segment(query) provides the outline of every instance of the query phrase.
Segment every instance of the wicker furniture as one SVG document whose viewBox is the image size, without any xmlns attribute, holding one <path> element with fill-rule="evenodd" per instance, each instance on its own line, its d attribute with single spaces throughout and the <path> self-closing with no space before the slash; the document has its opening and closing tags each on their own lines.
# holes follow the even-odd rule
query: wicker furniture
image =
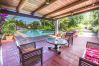
<svg viewBox="0 0 99 66">
<path fill-rule="evenodd" d="M 58 32 L 60 33 L 58 33 L 54 35 L 49 35 L 49 37 L 57 38 L 55 37 L 60 38 L 61 38 L 62 34 L 63 33 Z"/>
<path fill-rule="evenodd" d="M 57 34 L 53 36 L 54 35 L 49 36 L 55 38 L 60 38 L 65 39 L 68 43 L 68 48 L 70 44 L 73 45 L 73 38 L 76 32 L 72 31 L 72 32 L 60 33 Z"/>
<path fill-rule="evenodd" d="M 68 47 L 70 44 L 73 45 L 73 34 L 75 33 L 71 32 L 66 32 L 65 37 L 65 38 L 68 42 Z"/>
<path fill-rule="evenodd" d="M 35 63 L 36 65 L 39 61 L 41 64 L 41 66 L 43 66 L 42 52 L 42 48 L 40 48 L 36 49 L 36 47 L 35 42 L 30 42 L 32 43 L 23 44 L 19 46 L 18 47 L 20 55 L 20 62 L 22 66 L 35 66 Z"/>
<path fill-rule="evenodd" d="M 80 57 L 79 60 L 79 66 L 99 66 L 99 65 L 95 63 L 84 58 L 86 53 L 86 52 L 85 50 L 83 57 Z M 87 42 L 86 47 L 87 48 L 98 48 L 99 50 L 99 43 Z"/>
</svg>

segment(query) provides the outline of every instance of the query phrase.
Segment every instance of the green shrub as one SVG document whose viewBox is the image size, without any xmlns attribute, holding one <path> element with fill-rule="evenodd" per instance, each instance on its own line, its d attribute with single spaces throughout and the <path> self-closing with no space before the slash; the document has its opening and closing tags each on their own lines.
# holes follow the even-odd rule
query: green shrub
<svg viewBox="0 0 99 66">
<path fill-rule="evenodd" d="M 6 21 L 3 26 L 2 28 L 2 32 L 6 35 L 13 35 L 15 33 L 16 29 L 16 24 L 9 20 L 10 21 Z"/>
<path fill-rule="evenodd" d="M 95 26 L 97 27 L 93 27 L 92 31 L 97 33 L 99 30 L 99 26 Z"/>
</svg>

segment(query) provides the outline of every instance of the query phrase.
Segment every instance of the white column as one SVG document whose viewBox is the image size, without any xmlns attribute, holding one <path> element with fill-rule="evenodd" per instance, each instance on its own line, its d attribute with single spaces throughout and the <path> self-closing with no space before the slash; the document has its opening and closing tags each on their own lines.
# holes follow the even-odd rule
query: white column
<svg viewBox="0 0 99 66">
<path fill-rule="evenodd" d="M 56 35 L 59 31 L 59 20 L 56 20 L 55 23 L 55 33 Z"/>
</svg>

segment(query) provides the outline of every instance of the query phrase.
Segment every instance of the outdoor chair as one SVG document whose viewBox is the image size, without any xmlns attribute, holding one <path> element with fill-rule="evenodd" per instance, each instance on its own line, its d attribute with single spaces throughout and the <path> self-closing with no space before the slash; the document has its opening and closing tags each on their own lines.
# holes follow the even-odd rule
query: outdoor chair
<svg viewBox="0 0 99 66">
<path fill-rule="evenodd" d="M 74 31 L 73 32 L 73 37 L 77 37 L 79 33 L 79 32 L 80 31 L 76 30 Z"/>
<path fill-rule="evenodd" d="M 86 50 L 84 52 L 83 57 L 80 57 L 79 60 L 79 66 L 99 66 L 99 43 L 87 42 L 86 46 Z M 91 51 L 92 54 L 90 54 Z"/>
<path fill-rule="evenodd" d="M 58 32 L 60 33 L 58 33 L 54 35 L 49 35 L 49 37 L 57 38 L 55 37 L 60 38 L 61 38 L 62 34 L 63 33 Z"/>
<path fill-rule="evenodd" d="M 65 38 L 68 42 L 68 47 L 71 43 L 72 46 L 73 42 L 73 33 L 67 32 L 66 32 L 64 36 L 64 40 Z"/>
<path fill-rule="evenodd" d="M 37 50 L 35 43 L 36 42 L 30 42 L 32 43 L 23 44 L 19 46 L 18 46 L 20 57 L 20 64 L 23 66 L 35 66 L 38 62 L 38 65 L 40 61 L 41 65 L 42 66 L 43 66 L 43 60 L 42 55 L 43 57 L 42 52 L 42 48 L 38 48 Z"/>
</svg>

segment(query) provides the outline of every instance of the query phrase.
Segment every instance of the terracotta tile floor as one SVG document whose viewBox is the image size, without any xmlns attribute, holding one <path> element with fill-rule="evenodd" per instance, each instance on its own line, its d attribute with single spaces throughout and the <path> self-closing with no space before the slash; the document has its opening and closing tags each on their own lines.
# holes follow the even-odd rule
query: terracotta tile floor
<svg viewBox="0 0 99 66">
<path fill-rule="evenodd" d="M 98 39 L 95 37 L 76 37 L 78 38 L 74 38 L 74 42 L 72 46 L 68 47 L 65 47 L 61 48 L 62 53 L 60 54 L 62 55 L 58 55 L 53 52 L 54 51 L 49 51 L 47 47 L 49 46 L 53 46 L 49 44 L 45 41 L 47 40 L 42 40 L 38 42 L 38 40 L 36 43 L 38 48 L 39 47 L 43 47 L 44 48 L 43 51 L 43 62 L 44 66 L 78 66 L 79 58 L 80 57 L 83 55 L 83 52 L 85 48 L 87 40 L 88 41 L 98 42 Z M 16 43 L 13 41 L 2 41 L 3 56 L 3 63 L 4 65 L 2 66 L 19 66 L 19 55 L 18 50 L 16 46 Z"/>
</svg>

